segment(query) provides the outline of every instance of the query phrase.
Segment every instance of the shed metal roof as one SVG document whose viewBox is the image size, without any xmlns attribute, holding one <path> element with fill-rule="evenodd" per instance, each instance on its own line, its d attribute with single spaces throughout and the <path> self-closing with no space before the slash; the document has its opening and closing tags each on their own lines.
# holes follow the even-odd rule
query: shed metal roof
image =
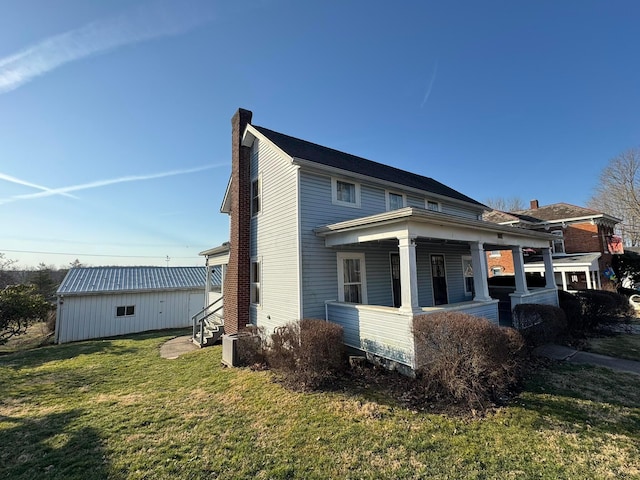
<svg viewBox="0 0 640 480">
<path fill-rule="evenodd" d="M 83 267 L 70 269 L 57 291 L 57 295 L 71 295 L 144 291 L 169 290 L 204 289 L 206 281 L 206 267 Z"/>
</svg>

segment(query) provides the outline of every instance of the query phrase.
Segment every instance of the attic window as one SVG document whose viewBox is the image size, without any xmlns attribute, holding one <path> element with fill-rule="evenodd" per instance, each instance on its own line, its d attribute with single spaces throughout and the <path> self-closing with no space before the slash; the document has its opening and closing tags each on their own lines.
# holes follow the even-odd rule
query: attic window
<svg viewBox="0 0 640 480">
<path fill-rule="evenodd" d="M 350 182 L 343 180 L 332 178 L 332 203 L 338 205 L 360 208 L 361 203 L 360 200 L 360 185 L 357 183 Z"/>
</svg>

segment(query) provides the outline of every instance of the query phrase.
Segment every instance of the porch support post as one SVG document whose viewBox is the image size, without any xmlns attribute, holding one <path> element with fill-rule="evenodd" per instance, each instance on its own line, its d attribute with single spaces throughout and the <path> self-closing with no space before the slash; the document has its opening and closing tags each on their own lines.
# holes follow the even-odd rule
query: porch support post
<svg viewBox="0 0 640 480">
<path fill-rule="evenodd" d="M 564 271 L 561 272 L 562 280 L 563 290 L 566 291 L 567 291 L 567 285 L 566 272 Z"/>
<path fill-rule="evenodd" d="M 589 267 L 587 267 L 585 271 L 586 276 L 585 274 L 587 285 L 587 289 L 593 289 L 592 283 L 591 272 L 589 269 Z"/>
<path fill-rule="evenodd" d="M 514 271 L 516 287 L 515 293 L 522 294 L 528 294 L 529 292 L 526 283 L 526 278 L 524 270 L 523 250 L 521 246 L 513 246 L 511 247 L 514 265 Z"/>
<path fill-rule="evenodd" d="M 601 284 L 601 279 L 599 270 L 595 271 L 594 273 L 596 277 L 596 280 L 598 289 L 602 289 Z"/>
<path fill-rule="evenodd" d="M 545 273 L 546 285 L 545 285 L 547 289 L 556 288 L 555 277 L 551 252 L 551 248 L 544 248 L 542 251 L 543 258 L 545 269 Z"/>
<path fill-rule="evenodd" d="M 473 271 L 473 277 L 475 293 L 474 301 L 488 301 L 492 300 L 489 294 L 487 276 L 488 278 L 488 270 L 486 258 L 486 254 L 484 248 L 484 244 L 479 242 L 471 242 L 470 247 L 472 259 Z"/>
<path fill-rule="evenodd" d="M 401 291 L 401 303 L 400 310 L 408 312 L 419 311 L 418 291 L 416 251 L 415 236 L 411 236 L 407 235 L 406 237 L 398 238 L 399 246 L 400 273 Z"/>
</svg>

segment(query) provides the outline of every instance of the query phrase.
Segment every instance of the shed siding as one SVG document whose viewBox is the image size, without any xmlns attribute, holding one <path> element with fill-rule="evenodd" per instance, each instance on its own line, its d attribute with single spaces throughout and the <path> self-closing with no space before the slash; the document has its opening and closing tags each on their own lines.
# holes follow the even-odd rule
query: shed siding
<svg viewBox="0 0 640 480">
<path fill-rule="evenodd" d="M 266 142 L 256 140 L 252 148 L 251 165 L 251 179 L 261 178 L 261 212 L 251 220 L 251 256 L 260 260 L 262 269 L 261 288 L 261 306 L 252 305 L 250 309 L 251 323 L 263 326 L 268 330 L 295 320 L 299 318 L 298 234 L 298 216 L 296 200 L 297 196 L 297 169 L 288 159 L 284 158 Z"/>
<path fill-rule="evenodd" d="M 183 291 L 151 292 L 122 294 L 104 294 L 65 296 L 57 324 L 57 339 L 59 343 L 121 335 L 151 330 L 186 327 L 191 326 L 190 311 L 190 295 L 202 297 L 203 293 L 199 290 Z M 116 306 L 135 305 L 135 315 L 126 317 L 116 317 Z"/>
</svg>

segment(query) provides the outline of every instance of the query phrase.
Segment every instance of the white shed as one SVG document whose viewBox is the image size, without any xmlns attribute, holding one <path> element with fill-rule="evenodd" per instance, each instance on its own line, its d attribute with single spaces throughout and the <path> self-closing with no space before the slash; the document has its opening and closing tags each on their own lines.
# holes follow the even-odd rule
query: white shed
<svg viewBox="0 0 640 480">
<path fill-rule="evenodd" d="M 71 268 L 57 291 L 57 315 L 55 337 L 57 343 L 121 335 L 144 331 L 191 326 L 191 318 L 204 307 L 206 272 L 205 267 L 90 267 L 90 268 Z"/>
</svg>

